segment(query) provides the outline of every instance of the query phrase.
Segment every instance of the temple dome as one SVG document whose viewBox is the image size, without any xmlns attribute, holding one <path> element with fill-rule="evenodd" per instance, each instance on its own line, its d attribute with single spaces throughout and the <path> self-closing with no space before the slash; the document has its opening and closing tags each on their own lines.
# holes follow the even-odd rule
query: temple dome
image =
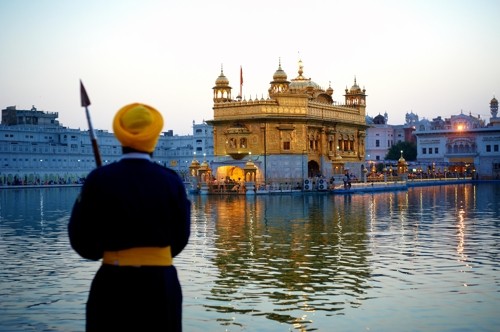
<svg viewBox="0 0 500 332">
<path fill-rule="evenodd" d="M 309 78 L 307 78 L 302 75 L 303 73 L 303 65 L 301 60 L 299 60 L 299 65 L 298 76 L 295 78 L 291 80 L 290 86 L 290 90 L 306 91 L 313 90 L 319 90 L 323 91 L 321 87 L 316 83 Z"/>
<path fill-rule="evenodd" d="M 229 81 L 224 74 L 222 68 L 220 74 L 216 80 L 215 82 L 216 86 L 227 86 L 229 85 Z"/>
<path fill-rule="evenodd" d="M 273 76 L 273 80 L 276 81 L 286 81 L 287 79 L 287 75 L 283 69 L 281 67 L 281 63 L 276 71 Z"/>
<path fill-rule="evenodd" d="M 376 124 L 382 125 L 385 124 L 385 117 L 382 115 L 381 114 L 377 115 L 373 120 L 373 123 Z"/>
<path fill-rule="evenodd" d="M 359 86 L 357 85 L 356 78 L 355 77 L 354 82 L 353 86 L 350 89 L 351 94 L 353 92 L 361 92 L 361 90 Z"/>
<path fill-rule="evenodd" d="M 310 79 L 304 79 L 306 78 L 299 79 L 297 78 L 292 80 L 290 84 L 290 89 L 303 90 L 309 89 L 311 88 L 314 90 L 322 90 L 320 85 L 319 85 Z"/>
</svg>

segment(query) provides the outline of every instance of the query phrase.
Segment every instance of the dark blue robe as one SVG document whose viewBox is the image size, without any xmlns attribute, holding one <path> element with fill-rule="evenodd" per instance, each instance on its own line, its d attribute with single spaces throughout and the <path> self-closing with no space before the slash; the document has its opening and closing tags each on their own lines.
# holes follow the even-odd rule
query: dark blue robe
<svg viewBox="0 0 500 332">
<path fill-rule="evenodd" d="M 139 247 L 161 247 L 170 246 L 173 258 L 179 254 L 187 244 L 190 234 L 190 211 L 191 205 L 181 178 L 172 170 L 145 159 L 123 159 L 118 162 L 97 168 L 89 174 L 74 205 L 68 226 L 68 233 L 72 248 L 82 257 L 93 260 L 101 259 L 104 251 L 113 251 Z M 101 265 L 92 282 L 86 309 L 86 321 L 87 331 L 123 331 L 127 330 L 148 331 L 182 331 L 182 293 L 175 266 L 153 266 L 129 267 Z"/>
</svg>

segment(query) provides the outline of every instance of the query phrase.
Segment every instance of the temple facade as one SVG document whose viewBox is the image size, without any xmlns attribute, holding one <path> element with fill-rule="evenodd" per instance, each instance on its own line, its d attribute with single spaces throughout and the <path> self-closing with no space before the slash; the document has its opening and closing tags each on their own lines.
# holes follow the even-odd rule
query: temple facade
<svg viewBox="0 0 500 332">
<path fill-rule="evenodd" d="M 213 88 L 213 119 L 206 122 L 213 127 L 214 145 L 214 159 L 212 163 L 212 179 L 217 180 L 227 179 L 243 181 L 249 173 L 244 171 L 249 162 L 256 167 L 254 183 L 287 183 L 292 185 L 307 183 L 311 178 L 341 176 L 346 170 L 361 176 L 365 159 L 366 113 L 366 90 L 360 88 L 354 77 L 354 83 L 350 89 L 345 88 L 344 101 L 340 103 L 333 100 L 334 91 L 330 85 L 326 90 L 305 76 L 302 61 L 298 62 L 298 75 L 290 81 L 279 63 L 270 83 L 267 98 L 245 100 L 240 94 L 234 99 L 229 81 L 225 76 L 222 68 Z"/>
</svg>

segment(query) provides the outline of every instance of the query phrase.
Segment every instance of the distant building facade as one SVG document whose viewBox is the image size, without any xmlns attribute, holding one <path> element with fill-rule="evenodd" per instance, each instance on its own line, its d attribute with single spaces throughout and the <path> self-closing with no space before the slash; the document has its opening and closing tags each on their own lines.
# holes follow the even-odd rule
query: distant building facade
<svg viewBox="0 0 500 332">
<path fill-rule="evenodd" d="M 498 100 L 494 97 L 490 102 L 490 110 L 491 116 L 488 125 L 482 118 L 464 114 L 454 115 L 446 119 L 439 117 L 435 118 L 431 121 L 420 121 L 416 128 L 415 134 L 417 141 L 417 162 L 426 164 L 430 167 L 446 168 L 450 171 L 470 174 L 480 179 L 500 179 L 500 119 L 498 115 Z M 454 169 L 448 169 L 451 165 Z"/>
<path fill-rule="evenodd" d="M 394 126 L 388 125 L 388 116 L 386 112 L 384 115 L 379 114 L 373 118 L 367 116 L 366 121 L 369 126 L 366 131 L 367 132 L 366 139 L 366 161 L 383 161 L 388 151 L 395 143 L 395 130 Z"/>
<path fill-rule="evenodd" d="M 33 106 L 30 110 L 19 110 L 14 106 L 9 106 L 2 110 L 2 121 L 0 125 L 0 185 L 14 184 L 76 183 L 82 180 L 96 165 L 92 146 L 88 130 L 73 129 L 62 126 L 57 119 L 59 113 L 40 111 Z M 189 167 L 194 155 L 213 155 L 213 139 L 212 128 L 205 123 L 197 124 L 193 123 L 193 135 L 179 136 L 174 136 L 172 131 L 162 132 L 154 153 L 154 160 L 163 165 L 171 167 L 185 177 L 189 176 Z M 102 162 L 106 164 L 116 161 L 121 157 L 121 147 L 114 134 L 104 130 L 95 130 Z"/>
<path fill-rule="evenodd" d="M 367 130 L 366 141 L 366 160 L 369 162 L 384 162 L 387 154 L 392 146 L 401 142 L 412 142 L 416 144 L 416 139 L 414 135 L 415 128 L 415 124 L 418 123 L 418 116 L 412 112 L 406 114 L 406 122 L 402 125 L 388 125 L 388 114 L 380 115 L 380 114 L 373 118 L 369 116 L 366 117 L 366 122 L 369 127 Z"/>
<path fill-rule="evenodd" d="M 372 118 L 367 115 L 367 131 L 366 148 L 367 162 L 386 163 L 385 157 L 391 147 L 399 142 L 414 142 L 417 147 L 417 160 L 410 163 L 409 172 L 422 172 L 430 174 L 442 174 L 446 172 L 472 176 L 479 179 L 500 179 L 500 119 L 498 115 L 498 100 L 494 97 L 490 102 L 490 110 L 491 116 L 488 124 L 485 119 L 461 113 L 445 119 L 439 116 L 431 120 L 425 119 L 419 119 L 418 115 L 412 112 L 406 114 L 406 121 L 404 125 L 387 125 L 388 117 L 387 113 Z"/>
</svg>

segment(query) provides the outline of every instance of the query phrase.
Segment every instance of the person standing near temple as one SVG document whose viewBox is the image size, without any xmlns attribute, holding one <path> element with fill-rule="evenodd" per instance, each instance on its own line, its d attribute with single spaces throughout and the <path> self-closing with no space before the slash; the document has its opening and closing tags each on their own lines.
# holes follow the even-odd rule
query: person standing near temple
<svg viewBox="0 0 500 332">
<path fill-rule="evenodd" d="M 345 189 L 350 189 L 351 187 L 351 179 L 349 174 L 347 170 L 346 170 L 343 178 L 344 188 Z"/>
<path fill-rule="evenodd" d="M 92 260 L 102 260 L 102 264 L 96 273 L 92 282 L 86 306 L 86 331 L 182 331 L 182 292 L 176 269 L 171 260 L 187 246 L 190 233 L 191 203 L 187 196 L 186 189 L 180 176 L 172 170 L 151 160 L 163 125 L 163 118 L 157 110 L 145 104 L 135 103 L 124 106 L 116 113 L 113 123 L 114 134 L 122 146 L 122 156 L 119 161 L 99 167 L 90 172 L 73 207 L 68 226 L 68 233 L 71 246 L 81 257 Z"/>
</svg>

